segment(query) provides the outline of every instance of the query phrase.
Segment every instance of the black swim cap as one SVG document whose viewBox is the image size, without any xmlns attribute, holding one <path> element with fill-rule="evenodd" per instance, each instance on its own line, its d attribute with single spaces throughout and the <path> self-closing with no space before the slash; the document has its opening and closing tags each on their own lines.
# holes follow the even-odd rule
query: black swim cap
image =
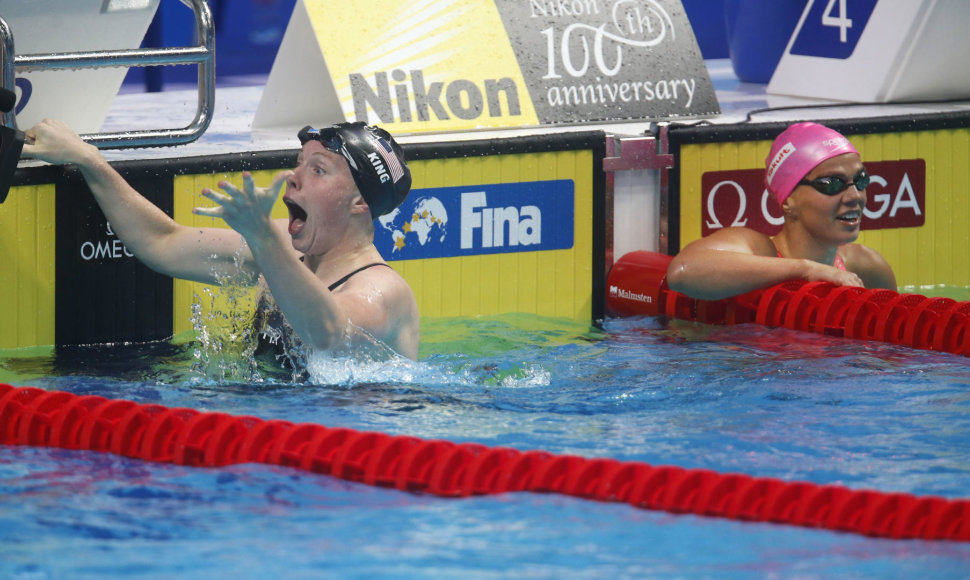
<svg viewBox="0 0 970 580">
<path fill-rule="evenodd" d="M 307 126 L 299 131 L 298 137 L 302 145 L 311 140 L 316 140 L 329 150 L 342 155 L 347 161 L 358 189 L 368 204 L 374 219 L 391 212 L 403 202 L 409 192 L 411 184 L 411 175 L 402 149 L 386 131 L 376 126 L 369 126 L 362 122 L 349 123 L 345 122 L 318 129 Z"/>
</svg>

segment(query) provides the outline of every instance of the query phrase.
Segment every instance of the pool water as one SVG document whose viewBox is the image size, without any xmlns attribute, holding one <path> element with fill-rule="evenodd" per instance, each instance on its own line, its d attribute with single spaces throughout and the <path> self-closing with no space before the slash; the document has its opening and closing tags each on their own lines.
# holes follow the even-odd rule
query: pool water
<svg viewBox="0 0 970 580">
<path fill-rule="evenodd" d="M 232 373 L 192 337 L 162 343 L 0 351 L 0 382 L 181 407 L 414 436 L 746 474 L 883 491 L 970 498 L 970 358 L 749 325 L 719 327 L 653 318 L 607 320 L 601 329 L 527 314 L 494 317 L 424 321 L 419 362 L 378 355 L 361 363 L 335 356 L 311 358 L 308 380 L 294 381 L 290 372 L 263 361 Z M 869 577 L 965 577 L 970 567 L 970 543 L 882 540 L 831 531 L 664 513 L 550 494 L 519 493 L 456 500 L 378 488 L 277 466 L 249 464 L 210 469 L 151 463 L 93 452 L 0 446 L 0 578 L 267 578 L 418 578 Z"/>
</svg>

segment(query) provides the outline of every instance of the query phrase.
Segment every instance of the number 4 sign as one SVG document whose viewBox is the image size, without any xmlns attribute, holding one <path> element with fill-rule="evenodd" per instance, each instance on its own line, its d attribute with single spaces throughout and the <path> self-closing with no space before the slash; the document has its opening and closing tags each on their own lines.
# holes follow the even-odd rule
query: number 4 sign
<svg viewBox="0 0 970 580">
<path fill-rule="evenodd" d="M 797 26 L 767 88 L 768 93 L 857 102 L 895 102 L 902 101 L 956 99 L 970 97 L 970 75 L 954 73 L 965 68 L 965 55 L 970 53 L 970 37 L 964 29 L 970 20 L 970 3 L 965 0 L 809 0 Z"/>
<path fill-rule="evenodd" d="M 813 2 L 811 10 L 803 20 L 802 25 L 797 32 L 791 48 L 792 54 L 814 57 L 845 59 L 850 57 L 864 31 L 876 4 L 876 0 L 829 0 L 822 2 Z"/>
</svg>

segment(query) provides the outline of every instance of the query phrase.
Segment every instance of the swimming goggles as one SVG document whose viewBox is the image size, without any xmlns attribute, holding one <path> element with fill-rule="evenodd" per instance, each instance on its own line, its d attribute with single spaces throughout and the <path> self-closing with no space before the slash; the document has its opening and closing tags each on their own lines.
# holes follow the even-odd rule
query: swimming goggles
<svg viewBox="0 0 970 580">
<path fill-rule="evenodd" d="M 849 181 L 842 177 L 838 176 L 825 176 L 810 180 L 802 179 L 797 185 L 809 185 L 817 191 L 825 195 L 832 196 L 837 195 L 846 190 L 850 185 L 854 185 L 858 191 L 862 191 L 866 189 L 870 182 L 870 177 L 866 170 L 862 169 Z"/>
<path fill-rule="evenodd" d="M 303 144 L 310 140 L 315 140 L 319 142 L 328 150 L 335 153 L 342 154 L 344 147 L 344 141 L 341 136 L 338 128 L 333 127 L 329 127 L 321 129 L 315 129 L 309 126 L 305 126 L 298 134 L 299 141 Z"/>
</svg>

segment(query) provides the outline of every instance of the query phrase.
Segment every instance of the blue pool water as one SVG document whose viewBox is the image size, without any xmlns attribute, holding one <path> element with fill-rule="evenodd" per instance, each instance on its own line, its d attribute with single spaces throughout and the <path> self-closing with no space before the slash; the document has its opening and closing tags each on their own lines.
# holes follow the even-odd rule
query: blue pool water
<svg viewBox="0 0 970 580">
<path fill-rule="evenodd" d="M 263 366 L 244 380 L 198 363 L 199 343 L 184 342 L 0 352 L 0 382 L 183 407 L 482 444 L 678 466 L 950 498 L 970 498 L 970 358 L 749 325 L 725 328 L 647 318 L 606 321 L 601 331 L 559 320 L 514 316 L 424 322 L 421 360 L 354 363 L 341 359 L 313 359 L 309 381 L 293 382 L 288 373 Z M 961 578 L 970 571 L 970 545 L 950 542 L 894 541 L 821 530 L 670 514 L 549 494 L 518 493 L 461 499 L 447 499 L 366 486 L 287 468 L 257 464 L 204 469 L 150 463 L 99 453 L 10 446 L 0 447 L 0 578 L 383 578 L 906 577 Z"/>
</svg>

